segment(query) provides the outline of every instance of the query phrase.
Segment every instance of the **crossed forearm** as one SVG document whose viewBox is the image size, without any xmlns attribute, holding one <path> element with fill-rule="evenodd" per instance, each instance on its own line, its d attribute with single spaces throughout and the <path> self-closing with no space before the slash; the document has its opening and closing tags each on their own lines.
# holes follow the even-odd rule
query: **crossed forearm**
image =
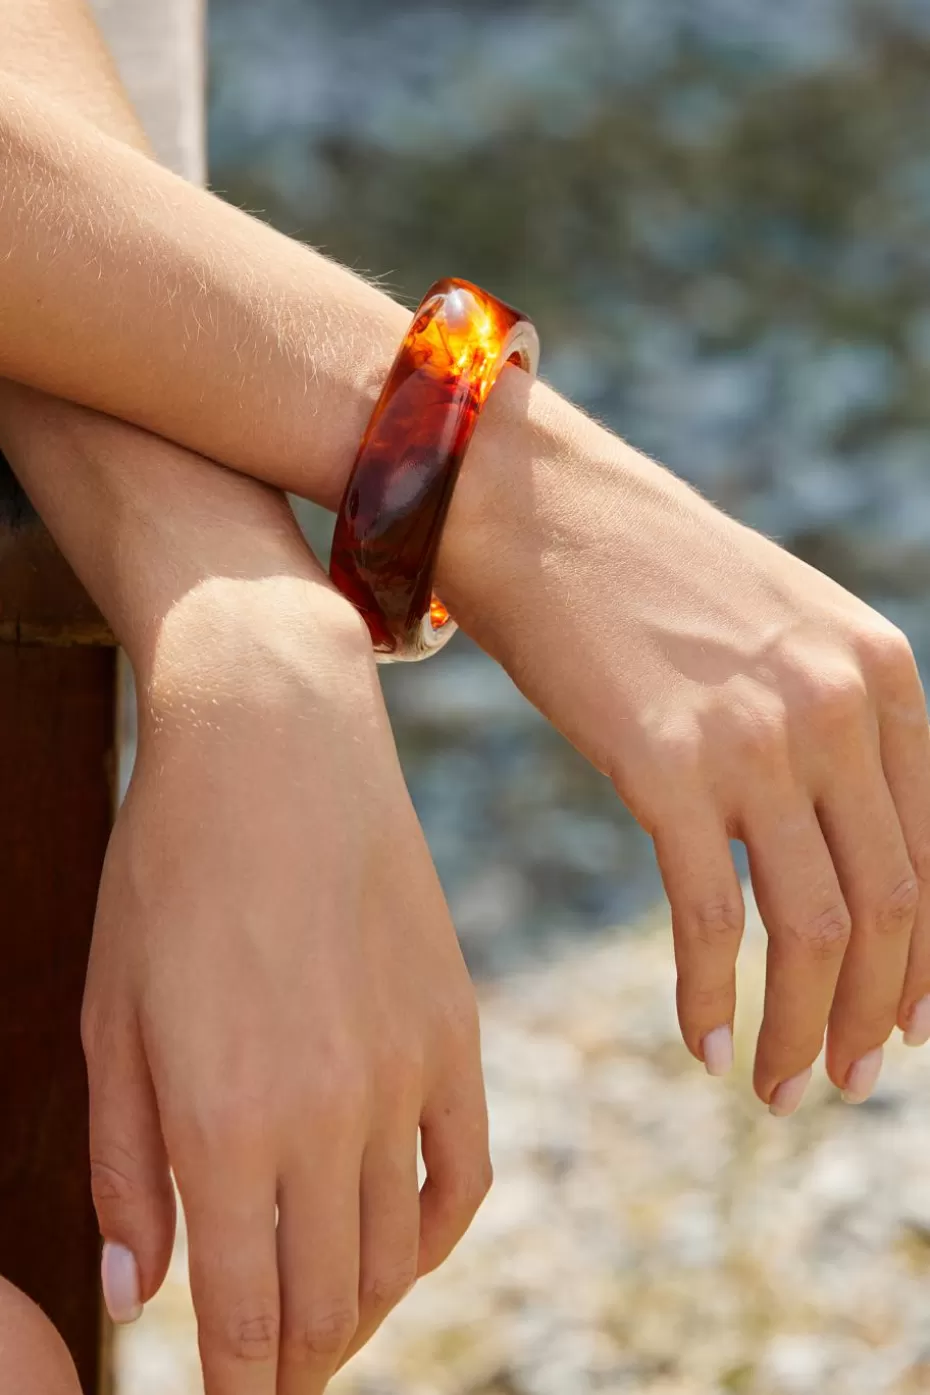
<svg viewBox="0 0 930 1395">
<path fill-rule="evenodd" d="M 139 666 L 147 667 L 161 620 L 184 592 L 212 575 L 241 576 L 244 568 L 313 575 L 313 562 L 301 548 L 286 504 L 258 482 L 234 477 L 203 460 L 129 424 L 9 380 L 0 381 L 0 443 L 52 532 Z M 10 77 L 23 91 L 22 111 L 54 92 L 60 116 L 66 111 L 145 158 L 149 144 L 88 10 L 70 0 L 31 0 L 26 5 L 0 0 L 0 84 Z M 4 289 L 0 333 L 5 343 L 26 342 Z"/>
<path fill-rule="evenodd" d="M 0 214 L 0 372 L 23 383 L 134 422 L 237 469 L 294 488 L 325 503 L 334 503 L 376 394 L 408 317 L 402 307 L 348 272 L 172 174 L 126 142 L 125 116 L 104 130 L 81 118 L 36 83 L 0 74 L 0 153 L 4 174 Z"/>
<path fill-rule="evenodd" d="M 141 425 L 224 464 L 332 507 L 337 503 L 368 416 L 410 316 L 401 305 L 351 272 L 155 164 L 144 151 L 143 138 L 90 24 L 71 18 L 67 44 L 58 43 L 54 61 L 30 39 L 0 59 L 0 158 L 4 172 L 0 211 L 0 374 Z M 505 374 L 472 459 L 491 458 L 524 423 L 544 434 L 555 412 L 569 437 L 581 430 L 581 416 L 539 384 L 527 400 Z M 54 18 L 73 15 L 72 0 L 56 0 Z"/>
<path fill-rule="evenodd" d="M 320 1395 L 334 1369 L 369 1337 L 417 1275 L 438 1264 L 463 1232 L 488 1185 L 487 1130 L 473 993 L 396 758 L 364 627 L 317 569 L 281 493 L 163 438 L 170 434 L 246 466 L 276 449 L 304 484 L 300 461 L 337 458 L 365 353 L 339 328 L 312 367 L 342 383 L 341 395 L 292 372 L 299 334 L 277 281 L 263 320 L 248 268 L 195 213 L 216 206 L 136 152 L 143 139 L 86 17 L 68 0 L 32 0 L 33 21 L 5 48 L 0 0 L 0 89 L 18 94 L 2 212 L 12 262 L 0 270 L 0 357 L 5 371 L 34 386 L 0 383 L 0 441 L 45 519 L 131 653 L 142 693 L 138 761 L 107 852 L 83 1020 L 91 1099 L 91 1155 L 108 1305 L 116 1320 L 131 1320 L 164 1279 L 175 1226 L 169 1159 L 187 1212 L 205 1389 L 213 1395 Z M 105 182 L 124 166 L 139 182 L 123 208 L 93 181 L 96 150 Z M 416 1161 L 419 1130 L 427 1179 L 420 1199 Z M 40 112 L 48 144 L 30 139 L 30 121 Z M 351 296 L 369 292 L 342 272 L 351 317 Z M 107 416 L 63 398 L 69 393 L 117 414 Z M 193 236 L 171 247 L 173 218 Z M 374 365 L 377 323 L 366 341 Z"/>
<path fill-rule="evenodd" d="M 146 428 L 246 474 L 333 507 L 337 504 L 369 414 L 409 317 L 401 306 L 345 269 L 159 167 L 147 156 L 145 140 L 89 16 L 71 0 L 30 0 L 31 20 L 13 0 L 0 0 L 0 155 L 5 173 L 0 204 L 0 375 Z M 571 459 L 608 454 L 624 476 L 627 456 L 598 428 L 541 382 L 527 387 L 519 370 L 507 369 L 484 412 L 455 498 L 439 562 L 441 588 L 465 623 L 480 609 L 485 559 L 475 539 L 502 486 L 501 465 L 529 500 L 534 470 L 562 470 Z M 43 480 L 24 481 L 41 511 Z"/>
<path fill-rule="evenodd" d="M 766 999 L 754 1075 L 757 1094 L 778 1114 L 795 1110 L 826 1035 L 828 1074 L 849 1099 L 864 1100 L 876 1082 L 883 1043 L 897 1022 L 914 1045 L 930 1039 L 930 732 L 915 662 L 904 637 L 862 603 L 759 536 L 739 526 L 538 384 L 528 391 L 519 373 L 505 373 L 488 404 L 455 493 L 440 560 L 439 591 L 457 617 L 618 791 L 655 841 L 673 913 L 681 1029 L 691 1051 L 715 1074 L 730 1064 L 742 898 L 728 840 L 742 839 L 771 943 Z M 377 289 L 155 166 L 145 155 L 71 114 L 42 85 L 0 76 L 0 372 L 137 423 L 239 470 L 332 506 L 339 496 L 370 406 L 406 322 L 405 312 Z"/>
</svg>

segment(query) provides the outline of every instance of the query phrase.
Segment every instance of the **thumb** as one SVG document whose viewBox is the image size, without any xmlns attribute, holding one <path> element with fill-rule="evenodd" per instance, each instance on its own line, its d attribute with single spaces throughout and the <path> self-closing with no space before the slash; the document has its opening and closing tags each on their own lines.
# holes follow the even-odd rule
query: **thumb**
<svg viewBox="0 0 930 1395">
<path fill-rule="evenodd" d="M 93 1199 L 104 1244 L 102 1263 L 103 1295 L 112 1321 L 129 1323 L 140 1317 L 143 1305 L 159 1290 L 167 1273 L 176 1231 L 176 1202 L 160 1123 L 155 1093 L 137 1024 L 133 1022 L 101 1032 L 88 1024 L 92 1020 L 85 1011 L 84 1041 L 90 1092 L 90 1150 Z"/>
</svg>

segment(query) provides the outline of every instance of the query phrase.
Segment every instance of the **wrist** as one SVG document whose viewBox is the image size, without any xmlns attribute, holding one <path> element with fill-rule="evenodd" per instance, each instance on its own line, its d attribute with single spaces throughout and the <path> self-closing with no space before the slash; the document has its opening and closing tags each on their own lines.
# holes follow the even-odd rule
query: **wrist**
<svg viewBox="0 0 930 1395">
<path fill-rule="evenodd" d="M 633 454 L 619 440 L 540 380 L 531 380 L 518 369 L 506 368 L 484 407 L 457 482 L 439 552 L 435 589 L 461 626 L 497 655 L 497 646 L 488 642 L 491 617 L 500 613 L 508 577 L 525 556 L 538 570 L 572 518 L 572 492 L 565 479 L 580 471 L 623 468 L 622 453 Z"/>
<path fill-rule="evenodd" d="M 298 708 L 307 718 L 317 706 L 339 700 L 352 706 L 345 691 L 374 683 L 374 664 L 367 632 L 353 609 L 323 579 L 290 572 L 282 575 L 209 577 L 183 593 L 155 625 L 149 638 L 129 652 L 144 708 L 161 722 L 169 718 L 215 721 L 218 715 L 236 712 L 245 720 L 272 718 Z"/>
<path fill-rule="evenodd" d="M 0 442 L 45 523 L 125 648 L 141 688 L 166 709 L 200 686 L 211 699 L 251 698 L 264 686 L 269 700 L 315 683 L 328 666 L 374 666 L 367 632 L 352 608 L 333 589 L 302 538 L 286 499 L 276 490 L 229 471 L 136 427 L 0 380 Z"/>
</svg>

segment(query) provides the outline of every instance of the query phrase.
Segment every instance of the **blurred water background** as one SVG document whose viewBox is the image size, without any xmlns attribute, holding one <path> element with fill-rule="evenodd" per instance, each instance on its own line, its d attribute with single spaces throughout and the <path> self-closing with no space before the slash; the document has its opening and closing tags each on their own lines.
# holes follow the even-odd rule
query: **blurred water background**
<svg viewBox="0 0 930 1395">
<path fill-rule="evenodd" d="M 925 666 L 930 658 L 930 434 L 930 2 L 921 0 L 344 0 L 210 0 L 210 172 L 215 189 L 356 268 L 379 276 L 412 306 L 434 277 L 454 273 L 478 281 L 532 314 L 541 329 L 544 374 L 558 387 L 738 515 L 771 534 L 878 605 L 908 631 Z M 658 892 L 651 851 L 607 788 L 530 709 L 501 674 L 461 638 L 424 669 L 384 673 L 406 772 L 473 966 L 496 969 L 545 935 L 617 923 L 642 909 Z"/>
<path fill-rule="evenodd" d="M 530 312 L 540 327 L 548 379 L 721 503 L 865 596 L 907 630 L 926 674 L 930 656 L 930 0 L 210 0 L 210 160 L 212 185 L 235 202 L 385 282 L 411 305 L 437 275 L 466 275 Z M 502 675 L 461 636 L 429 665 L 383 672 L 403 763 L 472 965 L 480 971 L 498 1184 L 474 1231 L 449 1266 L 422 1286 L 344 1381 L 346 1395 L 881 1395 L 930 1393 L 930 1062 L 895 1047 L 872 1103 L 850 1111 L 819 1078 L 796 1120 L 772 1121 L 752 1099 L 749 1076 L 765 948 L 757 925 L 746 950 L 734 1080 L 708 1082 L 677 1041 L 670 947 L 662 912 L 640 919 L 659 894 L 651 851 L 609 789 L 530 709 Z M 122 1347 L 126 1395 L 193 1395 L 200 1389 L 180 1248 L 164 1298 Z M 325 549 L 328 520 L 302 508 L 310 534 Z"/>
</svg>

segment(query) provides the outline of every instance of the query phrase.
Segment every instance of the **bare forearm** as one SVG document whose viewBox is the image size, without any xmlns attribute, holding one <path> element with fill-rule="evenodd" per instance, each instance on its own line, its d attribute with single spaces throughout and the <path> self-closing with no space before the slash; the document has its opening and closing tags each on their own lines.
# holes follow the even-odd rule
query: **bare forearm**
<svg viewBox="0 0 930 1395">
<path fill-rule="evenodd" d="M 199 596 L 203 610 L 210 604 L 216 621 L 212 634 L 202 633 L 188 655 L 193 664 L 207 664 L 212 647 L 216 667 L 222 667 L 221 627 L 231 631 L 260 604 L 270 620 L 287 596 L 289 634 L 297 653 L 303 628 L 295 598 L 301 595 L 307 624 L 327 601 L 321 594 L 330 588 L 302 539 L 289 506 L 280 492 L 223 468 L 129 424 L 6 382 L 0 384 L 0 441 L 50 529 L 129 654 L 140 680 L 148 682 L 165 650 L 165 627 Z M 183 685 L 180 647 L 173 641 L 171 664 L 174 680 Z"/>
<path fill-rule="evenodd" d="M 351 273 L 161 169 L 139 151 L 140 133 L 86 14 L 75 19 L 74 0 L 32 0 L 67 16 L 67 39 L 55 47 L 54 97 L 49 97 L 50 63 L 43 41 L 29 37 L 14 57 L 18 76 L 5 80 L 0 59 L 0 143 L 5 139 L 10 175 L 0 210 L 0 273 L 0 371 L 139 424 L 229 466 L 332 507 L 337 503 L 366 421 L 409 317 L 405 309 Z M 629 475 L 629 493 L 636 493 L 634 454 L 542 384 L 529 387 L 519 369 L 506 369 L 485 410 L 455 497 L 440 557 L 439 585 L 460 622 L 497 648 L 485 625 L 498 574 L 488 563 L 489 551 L 506 545 L 514 494 L 524 510 L 577 460 L 602 462 Z M 48 31 L 34 23 L 29 36 Z"/>
<path fill-rule="evenodd" d="M 387 295 L 337 264 L 156 166 L 139 151 L 139 133 L 102 52 L 83 25 L 84 43 L 63 48 L 71 65 L 66 83 L 58 67 L 51 97 L 49 60 L 20 52 L 15 76 L 0 79 L 0 137 L 5 153 L 7 194 L 0 207 L 0 305 L 0 372 L 137 423 L 241 470 L 331 506 L 338 501 L 365 423 L 410 315 Z M 522 390 L 503 386 L 491 416 L 502 424 L 528 416 Z M 551 417 L 553 395 L 538 387 L 532 395 L 529 416 Z M 64 100 L 100 128 L 76 122 L 56 104 Z M 73 13 L 72 0 L 56 0 L 56 10 Z M 86 79 L 89 69 L 99 77 L 99 89 Z"/>
<path fill-rule="evenodd" d="M 121 82 L 116 66 L 85 0 L 0 0 L 0 72 L 59 102 L 105 132 L 143 150 L 148 150 L 148 140 Z"/>
<path fill-rule="evenodd" d="M 229 599 L 244 605 L 244 582 L 274 575 L 307 581 L 320 575 L 300 539 L 285 501 L 271 489 L 227 471 L 134 426 L 10 381 L 0 381 L 0 443 L 49 527 L 142 671 L 150 670 L 160 625 L 182 596 L 201 586 L 226 587 Z M 147 140 L 88 10 L 74 0 L 0 0 L 0 68 L 34 92 L 54 92 L 61 105 L 132 147 L 147 151 Z"/>
<path fill-rule="evenodd" d="M 154 164 L 144 154 L 74 116 L 34 84 L 0 75 L 0 131 L 5 193 L 0 208 L 0 373 L 137 423 L 230 465 L 332 504 L 337 495 L 372 402 L 408 318 L 403 309 L 352 274 Z"/>
</svg>

